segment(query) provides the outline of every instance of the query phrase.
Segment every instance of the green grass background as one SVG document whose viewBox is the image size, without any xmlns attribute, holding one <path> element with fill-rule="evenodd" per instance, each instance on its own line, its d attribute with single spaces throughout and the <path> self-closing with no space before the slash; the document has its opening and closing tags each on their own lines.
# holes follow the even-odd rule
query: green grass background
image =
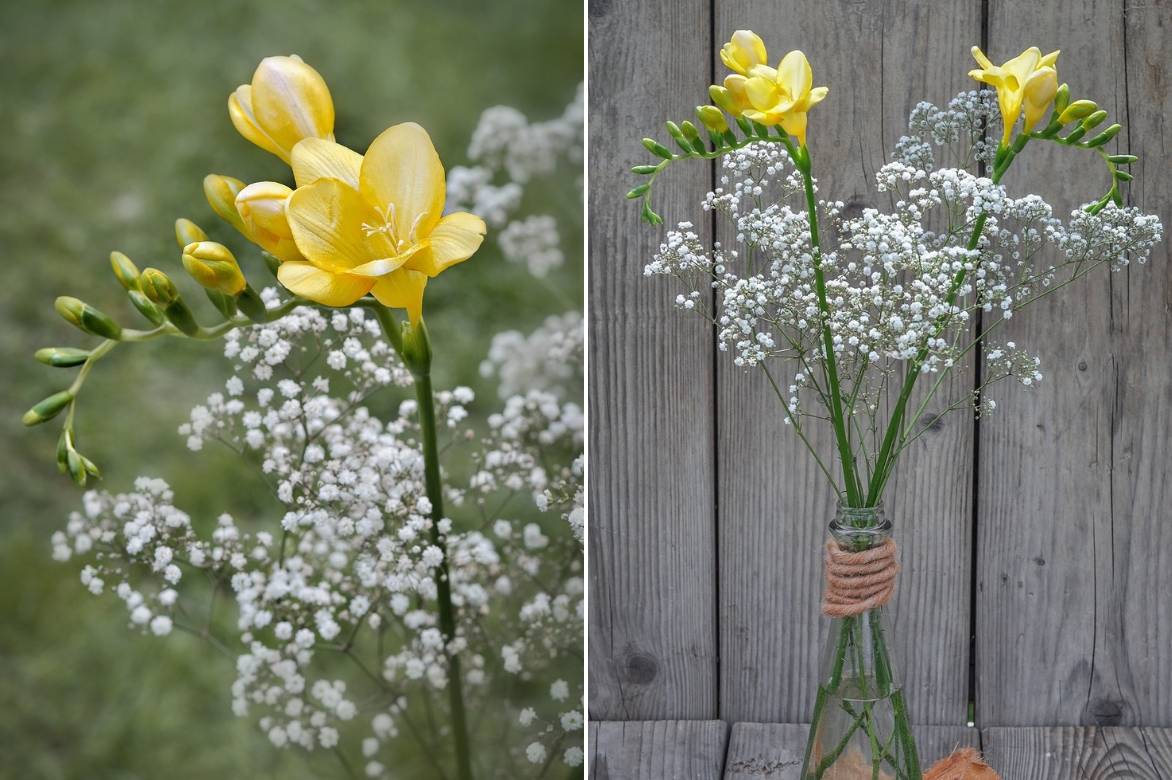
<svg viewBox="0 0 1172 780">
<path fill-rule="evenodd" d="M 171 228 L 176 216 L 190 217 L 239 250 L 244 244 L 215 219 L 202 196 L 201 178 L 211 171 L 253 180 L 290 178 L 281 163 L 237 136 L 227 117 L 226 98 L 266 54 L 298 53 L 326 77 L 336 103 L 338 140 L 361 150 L 386 125 L 413 119 L 428 128 L 447 166 L 464 163 L 467 142 L 483 108 L 506 103 L 539 120 L 558 116 L 582 77 L 582 6 L 560 0 L 341 2 L 321 0 L 4 1 L 0 3 L 0 95 L 6 136 L 0 144 L 0 246 L 4 266 L 0 297 L 0 778 L 302 778 L 335 776 L 338 765 L 272 749 L 250 721 L 232 718 L 229 708 L 230 665 L 194 639 L 179 635 L 162 640 L 127 633 L 125 609 L 115 598 L 91 598 L 77 583 L 78 565 L 52 562 L 47 538 L 81 502 L 79 493 L 53 466 L 57 422 L 26 431 L 18 418 L 31 403 L 69 383 L 72 371 L 41 366 L 31 356 L 38 346 L 87 344 L 87 338 L 56 317 L 51 304 L 58 294 L 75 294 L 130 325 L 136 318 L 108 270 L 107 253 L 118 248 L 136 261 L 183 276 Z M 104 488 L 123 491 L 141 473 L 164 477 L 176 488 L 177 504 L 198 518 L 228 509 L 243 517 L 274 511 L 229 453 L 189 453 L 175 430 L 190 409 L 228 376 L 219 346 L 169 341 L 120 348 L 96 368 L 84 390 L 79 417 L 80 448 L 104 468 Z M 478 388 L 482 413 L 495 400 L 476 372 L 493 333 L 508 328 L 528 330 L 565 305 L 490 246 L 428 287 L 427 314 L 437 348 L 438 385 L 462 382 Z M 571 300 L 582 299 L 580 202 L 573 194 L 578 171 L 567 170 L 559 183 L 535 183 L 526 192 L 527 209 L 559 216 L 568 264 L 550 280 Z M 250 277 L 268 282 L 256 253 L 240 252 Z M 192 282 L 179 280 L 189 300 L 205 303 Z M 379 400 L 384 411 L 397 407 L 398 396 Z"/>
</svg>

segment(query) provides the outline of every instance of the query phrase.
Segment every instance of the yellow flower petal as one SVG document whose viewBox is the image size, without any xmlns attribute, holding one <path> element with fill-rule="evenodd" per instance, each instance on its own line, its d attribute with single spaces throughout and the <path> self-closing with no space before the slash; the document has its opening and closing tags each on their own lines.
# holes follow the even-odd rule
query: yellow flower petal
<svg viewBox="0 0 1172 780">
<path fill-rule="evenodd" d="M 356 275 L 371 277 L 382 277 L 402 267 L 412 258 L 417 256 L 426 249 L 426 244 L 417 244 L 410 247 L 401 254 L 395 257 L 382 258 L 368 262 L 360 266 L 350 269 L 349 273 Z"/>
<path fill-rule="evenodd" d="M 463 212 L 456 212 L 443 217 L 429 237 L 429 246 L 414 256 L 406 265 L 408 269 L 420 271 L 433 278 L 448 268 L 471 257 L 477 250 L 483 241 L 486 230 L 485 222 L 478 216 Z"/>
<path fill-rule="evenodd" d="M 804 53 L 799 50 L 794 50 L 785 55 L 778 67 L 778 85 L 787 92 L 790 100 L 795 101 L 801 100 L 810 90 L 812 86 L 812 69 Z"/>
<path fill-rule="evenodd" d="M 374 140 L 363 159 L 360 175 L 360 189 L 365 198 L 388 215 L 398 241 L 410 244 L 427 236 L 441 218 L 445 197 L 445 177 L 443 167 L 426 131 L 416 123 L 403 123 L 387 129 Z"/>
<path fill-rule="evenodd" d="M 376 281 L 371 291 L 375 298 L 384 305 L 393 308 L 403 308 L 407 310 L 410 321 L 413 325 L 418 323 L 422 317 L 422 307 L 424 291 L 428 278 L 423 272 L 405 269 L 401 269 Z"/>
<path fill-rule="evenodd" d="M 1032 74 L 1024 85 L 1023 94 L 1024 110 L 1023 131 L 1028 133 L 1038 122 L 1049 108 L 1054 98 L 1058 88 L 1056 71 L 1051 67 L 1043 67 Z"/>
<path fill-rule="evenodd" d="M 974 58 L 983 69 L 988 69 L 994 67 L 993 63 L 989 59 L 978 46 L 971 46 L 971 53 Z"/>
<path fill-rule="evenodd" d="M 746 90 L 747 78 L 741 75 L 731 75 L 726 77 L 723 83 L 728 95 L 730 103 L 730 107 L 725 107 L 730 114 L 738 115 L 751 106 L 750 105 Z"/>
<path fill-rule="evenodd" d="M 1038 68 L 1054 66 L 1058 57 L 1060 54 L 1060 50 L 1056 50 L 1041 58 L 1038 64 Z"/>
<path fill-rule="evenodd" d="M 243 137 L 268 152 L 281 156 L 282 152 L 280 148 L 257 123 L 252 107 L 251 86 L 247 85 L 241 85 L 230 95 L 228 104 L 230 120 Z"/>
<path fill-rule="evenodd" d="M 292 148 L 304 137 L 331 138 L 335 119 L 333 103 L 327 85 L 319 73 L 296 56 L 277 56 L 263 59 L 254 74 L 251 86 L 251 107 L 257 124 L 279 148 L 277 155 L 289 163 Z"/>
<path fill-rule="evenodd" d="M 784 97 L 774 81 L 760 77 L 754 77 L 746 80 L 745 85 L 746 96 L 750 105 L 758 111 L 768 111 L 777 107 Z"/>
<path fill-rule="evenodd" d="M 323 269 L 342 272 L 376 259 L 396 255 L 385 233 L 380 231 L 383 219 L 356 190 L 337 179 L 322 179 L 313 184 L 297 189 L 289 198 L 286 209 L 289 225 L 295 241 L 302 254 L 313 263 Z"/>
<path fill-rule="evenodd" d="M 300 261 L 305 259 L 297 248 L 287 219 L 286 208 L 287 202 L 293 191 L 285 185 L 275 182 L 256 182 L 242 189 L 235 199 L 236 209 L 245 228 L 244 233 L 252 241 L 283 262 Z"/>
<path fill-rule="evenodd" d="M 795 137 L 800 147 L 806 146 L 807 113 L 803 112 L 792 112 L 785 115 L 781 118 L 780 123 L 784 130 L 790 135 Z"/>
<path fill-rule="evenodd" d="M 828 94 L 828 87 L 823 86 L 814 88 L 810 91 L 806 101 L 806 106 L 811 107 L 822 101 Z"/>
<path fill-rule="evenodd" d="M 331 178 L 340 180 L 357 190 L 359 186 L 359 174 L 363 156 L 336 142 L 318 138 L 305 138 L 297 143 L 292 150 L 292 169 L 297 187 L 307 186 L 323 178 Z"/>
<path fill-rule="evenodd" d="M 369 292 L 373 284 L 373 279 L 343 273 L 341 274 L 332 273 L 305 262 L 289 262 L 281 265 L 278 269 L 278 279 L 285 287 L 298 296 L 329 306 L 341 307 L 351 305 Z"/>
<path fill-rule="evenodd" d="M 728 68 L 740 74 L 747 74 L 750 68 L 756 65 L 764 63 L 767 59 L 766 49 L 764 43 L 760 37 L 751 31 L 745 30 L 738 30 L 733 35 L 729 42 L 724 45 L 720 51 L 721 59 Z"/>
</svg>

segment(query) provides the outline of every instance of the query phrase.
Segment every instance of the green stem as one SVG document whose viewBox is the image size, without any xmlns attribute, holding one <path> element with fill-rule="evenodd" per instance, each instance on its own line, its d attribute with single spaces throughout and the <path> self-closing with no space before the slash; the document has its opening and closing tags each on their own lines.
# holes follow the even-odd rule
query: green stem
<svg viewBox="0 0 1172 780">
<path fill-rule="evenodd" d="M 444 517 L 443 490 L 440 468 L 434 400 L 429 368 L 417 369 L 413 370 L 424 457 L 426 490 L 431 506 L 431 543 L 441 550 L 443 558 L 435 573 L 440 628 L 444 637 L 448 666 L 448 693 L 458 777 L 462 780 L 472 780 L 471 758 L 459 656 L 450 647 L 456 636 L 455 610 L 452 600 L 446 542 L 439 529 L 439 523 Z"/>
<path fill-rule="evenodd" d="M 875 462 L 875 470 L 866 499 L 866 506 L 873 506 L 877 504 L 891 472 L 893 452 L 902 429 L 903 419 L 909 399 L 929 350 L 929 343 L 939 337 L 949 322 L 948 315 L 944 313 L 937 322 L 929 339 L 925 341 L 909 365 L 898 399 Z M 983 210 L 976 219 L 966 248 L 971 251 L 977 248 L 988 216 Z M 954 304 L 967 274 L 963 268 L 955 274 L 946 299 L 950 307 Z M 1008 162 L 996 170 L 991 178 L 994 184 L 998 184 L 1008 168 Z"/>
<path fill-rule="evenodd" d="M 830 326 L 830 313 L 820 249 L 820 240 L 813 180 L 810 172 L 812 164 L 808 150 L 805 146 L 797 153 L 787 138 L 786 145 L 792 157 L 797 161 L 799 153 L 804 158 L 798 166 L 802 174 L 807 206 L 810 237 L 815 259 L 814 269 L 815 285 L 822 322 L 822 336 L 827 385 L 830 396 L 830 414 L 841 462 L 848 503 L 852 506 L 857 506 L 862 494 L 855 471 L 853 457 L 844 421 L 844 413 L 832 333 Z"/>
</svg>

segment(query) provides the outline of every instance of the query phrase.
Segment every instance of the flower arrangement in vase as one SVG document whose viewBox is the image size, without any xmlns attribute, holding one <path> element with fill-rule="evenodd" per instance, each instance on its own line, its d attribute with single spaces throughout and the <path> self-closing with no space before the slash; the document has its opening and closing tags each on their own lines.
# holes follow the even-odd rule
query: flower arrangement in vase
<svg viewBox="0 0 1172 780">
<path fill-rule="evenodd" d="M 1041 381 L 1040 360 L 1022 345 L 998 338 L 1004 323 L 1033 303 L 1106 266 L 1113 270 L 1144 260 L 1163 235 L 1158 217 L 1124 205 L 1122 188 L 1137 157 L 1105 149 L 1121 130 L 1092 100 L 1075 100 L 1057 75 L 1058 54 L 1031 48 L 999 66 L 974 47 L 978 67 L 968 75 L 992 88 L 960 93 L 943 107 L 919 103 L 890 161 L 875 173 L 876 189 L 891 197 L 892 208 L 848 213 L 842 201 L 818 197 L 810 139 L 818 135 L 808 116 L 831 92 L 814 84 L 812 67 L 802 51 L 790 51 L 772 67 L 762 38 L 742 29 L 718 52 L 730 75 L 709 90 L 713 104 L 697 107 L 696 120 L 665 125 L 678 152 L 649 137 L 642 144 L 658 160 L 632 169 L 645 180 L 628 193 L 651 225 L 663 224 L 651 205 L 656 181 L 668 168 L 684 160 L 720 160 L 719 184 L 701 203 L 735 239 L 706 246 L 689 221 L 670 229 L 645 275 L 673 277 L 682 287 L 675 304 L 710 321 L 719 346 L 738 366 L 763 372 L 780 405 L 780 412 L 839 499 L 825 548 L 826 584 L 821 611 L 832 620 L 802 773 L 804 780 L 857 778 L 920 779 L 921 764 L 882 612 L 895 588 L 899 567 L 890 519 L 883 513 L 883 495 L 902 455 L 926 429 L 922 422 L 952 371 L 972 357 L 984 361 L 981 385 L 947 403 L 945 409 L 988 415 L 996 408 L 988 386 L 1009 378 L 1029 387 Z M 1062 220 L 1039 195 L 1011 196 L 1003 182 L 1018 157 L 1042 142 L 1060 144 L 1095 156 L 1111 179 L 1108 191 Z M 826 428 L 834 447 L 820 451 L 814 430 Z"/>
</svg>

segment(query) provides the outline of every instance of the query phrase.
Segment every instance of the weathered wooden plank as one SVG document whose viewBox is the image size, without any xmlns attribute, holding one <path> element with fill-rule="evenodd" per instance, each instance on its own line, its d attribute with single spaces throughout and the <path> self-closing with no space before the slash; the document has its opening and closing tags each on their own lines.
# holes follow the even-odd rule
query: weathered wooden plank
<svg viewBox="0 0 1172 780">
<path fill-rule="evenodd" d="M 1097 671 L 1095 699 L 1106 702 L 1108 714 L 1117 702 L 1124 702 L 1119 722 L 1172 727 L 1172 611 L 1164 594 L 1172 593 L 1172 525 L 1169 521 L 1172 484 L 1172 366 L 1172 187 L 1168 175 L 1172 149 L 1172 62 L 1168 53 L 1172 32 L 1172 1 L 1125 2 L 1127 148 L 1141 157 L 1127 201 L 1162 218 L 1166 237 L 1146 267 L 1133 266 L 1113 278 L 1114 307 L 1111 321 L 1120 332 L 1116 405 L 1118 423 L 1113 436 L 1110 534 L 1112 598 L 1104 610 L 1120 622 L 1107 630 L 1112 654 L 1119 661 Z"/>
<path fill-rule="evenodd" d="M 720 557 L 721 715 L 728 720 L 801 721 L 810 717 L 826 624 L 818 609 L 821 581 L 820 546 L 835 507 L 832 495 L 795 435 L 782 424 L 783 412 L 764 375 L 744 373 L 718 355 L 719 442 L 718 453 Z M 765 38 L 774 61 L 789 49 L 802 48 L 811 60 L 816 84 L 830 86 L 830 96 L 810 114 L 809 141 L 822 196 L 846 201 L 849 211 L 879 204 L 872 177 L 906 126 L 907 113 L 922 98 L 941 103 L 968 86 L 969 46 L 980 39 L 981 2 L 922 3 L 885 0 L 757 3 L 746 0 L 720 0 L 716 7 L 717 43 L 739 28 L 753 29 Z M 902 477 L 888 490 L 887 505 L 903 549 L 904 571 L 893 609 L 897 659 L 903 659 L 912 716 L 922 722 L 960 724 L 967 719 L 972 438 L 972 419 L 959 413 L 948 418 L 910 450 L 901 465 Z M 972 372 L 965 368 L 940 395 L 939 408 L 972 388 Z M 831 453 L 833 440 L 825 430 L 815 437 L 822 452 Z"/>
<path fill-rule="evenodd" d="M 648 159 L 637 139 L 646 135 L 662 136 L 662 119 L 689 115 L 707 78 L 709 7 L 705 0 L 590 1 L 590 294 L 592 302 L 589 321 L 590 507 L 590 709 L 594 719 L 707 718 L 716 716 L 715 563 L 711 334 L 699 319 L 679 316 L 670 305 L 676 291 L 641 278 L 660 238 L 660 233 L 640 223 L 638 208 L 621 197 L 635 183 L 628 167 Z M 675 169 L 657 188 L 656 208 L 669 220 L 680 218 L 684 205 L 698 202 L 711 175 L 706 165 Z"/>
<path fill-rule="evenodd" d="M 590 758 L 589 767 L 591 780 L 663 780 L 678 778 L 682 780 L 718 780 L 722 773 L 728 736 L 728 725 L 722 721 L 627 721 L 623 722 L 590 722 Z"/>
<path fill-rule="evenodd" d="M 1165 522 L 1169 479 L 1169 383 L 1167 360 L 1170 338 L 1168 257 L 1165 249 L 1154 266 L 1111 275 L 1105 269 L 1016 317 L 1000 336 L 1039 353 L 1046 380 L 1032 390 L 1006 386 L 994 392 L 1003 410 L 981 422 L 978 535 L 978 722 L 1008 725 L 1169 723 L 1172 718 L 1171 616 L 1153 598 L 1172 584 L 1171 532 Z M 1062 48 L 1058 71 L 1077 97 L 1093 97 L 1125 126 L 1131 125 L 1124 99 L 1130 92 L 1133 106 L 1154 102 L 1130 136 L 1149 153 L 1143 197 L 1168 209 L 1167 141 L 1158 136 L 1168 106 L 1166 50 L 1167 4 L 1134 4 L 1130 40 L 1124 38 L 1124 1 L 1018 4 L 994 0 L 989 5 L 990 56 L 998 61 L 1034 43 L 1045 51 Z M 1105 190 L 1107 177 L 1088 153 L 1035 142 L 1029 146 L 1004 181 L 1011 192 L 1039 191 L 1064 215 Z"/>
<path fill-rule="evenodd" d="M 1172 776 L 1172 736 L 1168 729 L 1145 728 L 1085 727 L 1001 727 L 982 730 L 985 758 L 1003 777 L 1036 780 L 1164 780 Z"/>
<path fill-rule="evenodd" d="M 805 725 L 752 723 L 735 723 L 732 728 L 725 766 L 724 780 L 755 780 L 760 777 L 775 780 L 800 780 L 801 768 L 809 727 Z M 961 746 L 979 747 L 979 735 L 976 729 L 959 726 L 917 726 L 913 729 L 924 768 Z"/>
</svg>

